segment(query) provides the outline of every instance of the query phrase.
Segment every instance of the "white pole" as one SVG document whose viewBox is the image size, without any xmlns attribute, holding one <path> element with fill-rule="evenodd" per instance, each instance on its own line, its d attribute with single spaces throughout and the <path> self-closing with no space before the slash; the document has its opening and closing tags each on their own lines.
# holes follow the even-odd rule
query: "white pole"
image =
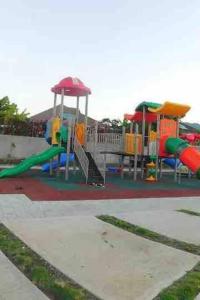
<svg viewBox="0 0 200 300">
<path fill-rule="evenodd" d="M 146 120 L 145 122 L 146 113 L 145 106 L 143 106 L 143 113 L 142 128 L 142 149 L 141 164 L 141 177 L 143 180 L 144 176 L 144 163 L 145 147 L 145 132 Z"/>
<path fill-rule="evenodd" d="M 80 100 L 79 102 L 79 96 L 77 96 L 77 100 L 76 111 L 76 123 L 78 123 L 79 119 L 79 104 Z"/>
<path fill-rule="evenodd" d="M 158 176 L 159 162 L 159 156 L 160 146 L 159 148 L 160 144 L 160 116 L 158 113 L 157 118 L 157 132 L 156 147 L 156 180 L 158 180 Z"/>
<path fill-rule="evenodd" d="M 63 121 L 63 116 L 64 102 L 64 89 L 62 89 L 61 98 L 60 114 L 61 125 L 62 127 Z"/>
<path fill-rule="evenodd" d="M 53 111 L 53 115 L 52 113 L 53 118 L 55 118 L 57 113 L 57 109 L 56 105 L 57 101 L 57 95 L 58 94 L 54 93 L 54 100 Z M 49 168 L 50 172 L 50 176 L 54 175 L 53 174 L 53 166 L 52 165 L 53 161 L 54 160 L 50 159 L 50 170 Z"/>
<path fill-rule="evenodd" d="M 142 128 L 142 154 L 144 157 L 145 152 L 144 154 L 145 150 L 145 131 L 146 119 L 145 121 L 146 115 L 145 106 L 143 106 L 143 113 Z"/>
<path fill-rule="evenodd" d="M 57 99 L 57 95 L 58 94 L 54 93 L 54 100 L 53 113 L 53 117 L 56 117 L 56 105 Z"/>
<path fill-rule="evenodd" d="M 134 181 L 138 180 L 137 179 L 137 170 L 138 154 L 138 125 L 139 124 L 135 123 L 135 127 L 134 142 L 134 146 L 135 144 L 134 151 Z"/>
<path fill-rule="evenodd" d="M 147 154 L 149 157 L 150 151 L 150 137 L 152 124 L 150 122 L 148 125 L 148 135 L 147 140 L 148 138 L 147 147 Z"/>
<path fill-rule="evenodd" d="M 68 129 L 68 134 L 67 149 L 67 156 L 65 168 L 65 180 L 67 181 L 69 178 L 69 161 L 70 151 L 71 135 L 71 128 L 72 124 L 69 124 Z"/>
<path fill-rule="evenodd" d="M 175 153 L 175 163 L 174 176 L 174 180 L 176 183 L 177 179 L 177 175 L 178 167 L 177 165 L 178 161 L 177 153 Z M 180 137 L 179 136 L 179 125 L 180 121 L 178 117 L 177 119 L 177 123 L 176 132 L 176 138 Z M 182 178 L 179 178 L 179 182 L 181 179 Z M 179 172 L 181 171 L 180 169 Z"/>
<path fill-rule="evenodd" d="M 133 122 L 131 120 L 130 127 L 130 134 L 133 134 Z"/>
<path fill-rule="evenodd" d="M 88 118 L 88 95 L 86 95 L 85 110 L 85 142 L 84 140 L 85 147 L 86 152 L 87 150 L 87 132 Z"/>
<path fill-rule="evenodd" d="M 61 98 L 60 113 L 60 128 L 62 127 L 63 121 L 63 111 L 64 95 L 64 90 L 63 88 L 61 94 Z M 60 155 L 58 155 L 58 165 L 56 174 L 57 176 L 58 177 L 60 173 Z M 59 146 L 61 146 L 61 135 L 60 138 Z"/>
<path fill-rule="evenodd" d="M 123 143 L 121 151 L 124 152 L 125 152 L 126 148 L 126 128 L 124 125 L 122 128 L 122 145 Z"/>
<path fill-rule="evenodd" d="M 93 153 L 95 160 L 96 158 L 97 147 L 98 139 L 98 121 L 95 122 L 95 126 L 94 141 L 94 148 L 93 152 L 95 153 Z"/>
</svg>

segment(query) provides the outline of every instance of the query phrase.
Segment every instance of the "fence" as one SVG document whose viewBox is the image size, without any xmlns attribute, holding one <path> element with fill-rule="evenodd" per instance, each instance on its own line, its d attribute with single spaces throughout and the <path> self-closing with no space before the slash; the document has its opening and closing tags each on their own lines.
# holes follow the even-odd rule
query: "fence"
<svg viewBox="0 0 200 300">
<path fill-rule="evenodd" d="M 92 153 L 96 149 L 99 149 L 99 151 L 123 151 L 123 144 L 124 146 L 123 138 L 123 134 L 117 133 L 98 133 L 90 130 L 88 133 L 87 138 L 88 147 L 89 147 Z M 94 150 L 90 148 L 96 148 L 94 149 Z"/>
</svg>

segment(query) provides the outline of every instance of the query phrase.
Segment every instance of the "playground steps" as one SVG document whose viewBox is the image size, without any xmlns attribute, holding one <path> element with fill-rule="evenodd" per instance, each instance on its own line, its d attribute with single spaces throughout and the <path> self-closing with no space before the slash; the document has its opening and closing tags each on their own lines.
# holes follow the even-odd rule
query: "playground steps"
<svg viewBox="0 0 200 300">
<path fill-rule="evenodd" d="M 95 162 L 90 152 L 85 152 L 89 161 L 89 165 L 88 178 L 88 183 L 91 184 L 93 183 L 98 184 L 104 184 L 104 179 Z"/>
</svg>

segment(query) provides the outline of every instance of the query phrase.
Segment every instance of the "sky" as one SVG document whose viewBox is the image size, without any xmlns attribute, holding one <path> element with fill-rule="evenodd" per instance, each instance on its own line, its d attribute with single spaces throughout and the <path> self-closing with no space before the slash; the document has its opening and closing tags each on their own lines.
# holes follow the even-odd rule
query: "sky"
<svg viewBox="0 0 200 300">
<path fill-rule="evenodd" d="M 137 104 L 143 101 L 152 101 L 161 103 L 166 100 L 191 105 L 191 109 L 184 121 L 199 122 L 200 104 L 200 0 L 194 0 L 77 0 L 0 0 L 0 9 L 1 13 L 0 24 L 0 97 L 8 95 L 11 101 L 16 102 L 21 110 L 26 109 L 33 115 L 53 106 L 53 95 L 49 89 L 66 76 L 74 76 L 79 78 L 93 91 L 89 99 L 89 116 L 99 120 L 105 117 L 116 118 L 123 118 L 124 113 L 133 113 Z M 75 107 L 75 99 L 66 97 L 65 105 Z M 84 99 L 80 102 L 82 111 L 84 106 Z"/>
</svg>

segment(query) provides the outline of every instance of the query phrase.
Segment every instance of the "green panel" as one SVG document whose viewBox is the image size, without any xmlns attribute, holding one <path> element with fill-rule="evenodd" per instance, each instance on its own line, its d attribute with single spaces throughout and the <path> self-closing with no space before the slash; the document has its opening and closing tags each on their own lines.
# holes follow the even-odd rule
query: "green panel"
<svg viewBox="0 0 200 300">
<path fill-rule="evenodd" d="M 63 126 L 60 128 L 61 140 L 62 141 L 66 143 L 68 139 L 68 127 L 64 126 Z"/>
<path fill-rule="evenodd" d="M 165 145 L 166 152 L 171 153 L 169 154 L 173 154 L 180 153 L 184 148 L 188 147 L 189 144 L 185 141 L 183 139 L 177 138 L 168 138 Z"/>
<path fill-rule="evenodd" d="M 156 109 L 162 106 L 160 105 L 162 104 L 151 102 L 144 102 L 140 103 L 136 108 L 135 111 L 143 111 L 143 107 L 148 108 Z"/>
<path fill-rule="evenodd" d="M 56 132 L 56 139 L 58 143 L 62 142 L 66 143 L 68 139 L 68 128 L 69 127 L 63 126 L 61 127 L 59 132 Z"/>
<path fill-rule="evenodd" d="M 29 157 L 24 160 L 19 164 L 12 168 L 6 169 L 1 171 L 0 174 L 0 178 L 8 177 L 12 176 L 16 176 L 20 174 L 25 172 L 35 165 L 41 164 L 59 154 L 65 152 L 65 148 L 61 147 L 52 147 L 48 149 L 35 155 L 33 155 Z"/>
</svg>

